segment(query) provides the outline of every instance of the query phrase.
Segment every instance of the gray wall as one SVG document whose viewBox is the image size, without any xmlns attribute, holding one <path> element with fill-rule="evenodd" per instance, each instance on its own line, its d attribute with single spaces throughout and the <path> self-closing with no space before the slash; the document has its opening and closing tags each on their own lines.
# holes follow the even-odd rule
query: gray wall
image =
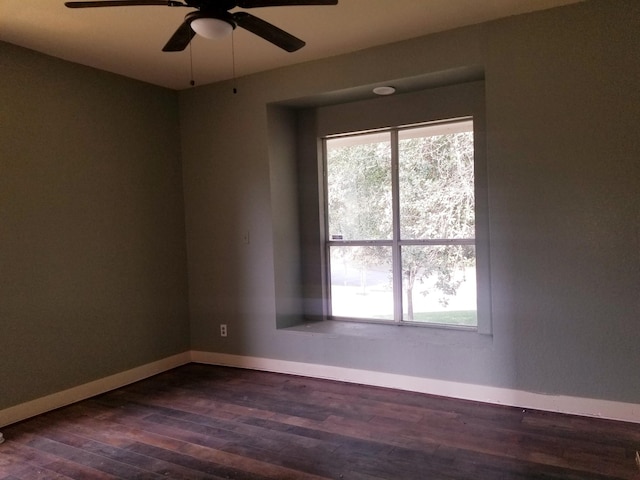
<svg viewBox="0 0 640 480">
<path fill-rule="evenodd" d="M 192 349 L 374 370 L 547 393 L 640 403 L 637 367 L 640 363 L 640 237 L 640 183 L 638 119 L 640 100 L 637 86 L 640 12 L 635 0 L 589 2 L 453 31 L 239 79 L 237 96 L 226 83 L 180 92 L 180 121 L 184 170 Z M 492 336 L 442 330 L 335 324 L 312 328 L 277 329 L 305 303 L 295 298 L 295 267 L 304 261 L 289 235 L 298 229 L 297 197 L 292 186 L 293 166 L 289 134 L 291 115 L 278 109 L 293 105 L 313 106 L 339 99 L 361 98 L 363 87 L 385 83 L 415 85 L 417 79 L 457 82 L 466 70 L 485 73 L 492 320 Z M 229 324 L 229 338 L 219 338 L 218 324 Z M 251 243 L 242 243 L 243 232 L 250 231 Z M 304 233 L 309 220 L 299 219 Z"/>
<path fill-rule="evenodd" d="M 0 282 L 0 409 L 176 354 L 189 349 L 186 262 L 177 93 L 55 59 L 0 42 Z"/>
<path fill-rule="evenodd" d="M 237 96 L 226 82 L 175 93 L 0 43 L 0 334 L 0 409 L 191 349 L 373 370 L 532 391 L 640 403 L 637 367 L 640 363 L 640 140 L 635 123 L 640 114 L 639 61 L 640 5 L 634 0 L 595 1 L 461 29 L 239 79 Z M 319 218 L 299 214 L 298 196 L 308 198 L 318 188 L 308 176 L 297 177 L 294 108 L 364 98 L 371 85 L 390 83 L 400 86 L 429 88 L 476 78 L 485 78 L 492 318 L 493 335 L 422 328 L 402 328 L 329 322 L 311 327 L 288 327 L 302 318 L 304 306 L 317 302 L 317 288 L 299 289 L 300 267 L 316 268 L 299 247 L 311 243 Z M 219 338 L 219 323 L 229 324 L 229 338 Z"/>
</svg>

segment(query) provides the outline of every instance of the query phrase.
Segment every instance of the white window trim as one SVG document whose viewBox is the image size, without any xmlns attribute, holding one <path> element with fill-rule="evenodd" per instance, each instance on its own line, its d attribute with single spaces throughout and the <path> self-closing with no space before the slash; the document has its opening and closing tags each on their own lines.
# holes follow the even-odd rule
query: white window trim
<svg viewBox="0 0 640 480">
<path fill-rule="evenodd" d="M 330 320 L 412 326 L 445 328 L 459 330 L 480 331 L 480 323 L 478 302 L 476 302 L 477 325 L 473 326 L 440 324 L 433 322 L 418 322 L 403 319 L 403 293 L 401 267 L 401 247 L 416 245 L 420 246 L 433 245 L 443 246 L 450 245 L 472 245 L 477 248 L 477 238 L 443 239 L 402 239 L 400 231 L 399 166 L 399 132 L 422 127 L 436 129 L 433 135 L 467 131 L 470 125 L 475 137 L 472 116 L 458 118 L 452 118 L 435 122 L 396 126 L 372 131 L 362 131 L 326 136 L 320 139 L 322 144 L 323 200 L 323 216 L 325 236 L 324 240 L 325 252 L 324 272 L 326 300 L 326 319 Z M 392 201 L 393 229 L 392 239 L 378 240 L 334 240 L 329 238 L 328 205 L 327 141 L 343 138 L 346 146 L 353 139 L 363 135 L 368 135 L 379 131 L 390 144 L 391 149 Z M 394 320 L 380 320 L 373 318 L 335 316 L 332 312 L 330 270 L 330 248 L 336 246 L 390 246 L 392 253 L 392 269 Z M 480 280 L 476 267 L 477 286 Z M 476 164 L 474 151 L 474 173 Z M 459 128 L 465 124 L 467 128 Z"/>
</svg>

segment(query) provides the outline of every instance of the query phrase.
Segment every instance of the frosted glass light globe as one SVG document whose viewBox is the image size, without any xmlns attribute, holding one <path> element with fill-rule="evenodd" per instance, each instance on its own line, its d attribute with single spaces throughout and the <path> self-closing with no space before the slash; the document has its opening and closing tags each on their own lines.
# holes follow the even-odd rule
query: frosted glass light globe
<svg viewBox="0 0 640 480">
<path fill-rule="evenodd" d="M 200 36 L 210 39 L 219 39 L 228 36 L 233 30 L 233 26 L 226 21 L 215 18 L 209 18 L 203 17 L 192 20 L 190 24 L 191 28 Z"/>
</svg>

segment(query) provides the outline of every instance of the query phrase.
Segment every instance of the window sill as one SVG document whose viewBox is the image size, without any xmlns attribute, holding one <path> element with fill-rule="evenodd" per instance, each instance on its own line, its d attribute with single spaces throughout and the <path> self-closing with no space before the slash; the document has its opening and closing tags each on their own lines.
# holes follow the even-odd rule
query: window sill
<svg viewBox="0 0 640 480">
<path fill-rule="evenodd" d="M 375 340 L 382 340 L 386 341 L 401 340 L 437 345 L 485 347 L 491 346 L 493 342 L 493 336 L 479 333 L 475 330 L 464 329 L 442 328 L 436 326 L 416 325 L 395 325 L 333 320 L 309 322 L 282 329 L 285 332 L 323 336 L 333 338 L 350 336 Z"/>
</svg>

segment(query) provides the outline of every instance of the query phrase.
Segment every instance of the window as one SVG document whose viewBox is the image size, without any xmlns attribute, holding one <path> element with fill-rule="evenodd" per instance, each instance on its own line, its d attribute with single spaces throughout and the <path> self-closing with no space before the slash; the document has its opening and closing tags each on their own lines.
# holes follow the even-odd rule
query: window
<svg viewBox="0 0 640 480">
<path fill-rule="evenodd" d="M 473 119 L 469 118 L 358 133 L 329 136 L 324 139 L 326 263 L 329 317 L 393 323 L 439 325 L 461 328 L 478 328 L 476 275 L 476 199 Z"/>
</svg>

